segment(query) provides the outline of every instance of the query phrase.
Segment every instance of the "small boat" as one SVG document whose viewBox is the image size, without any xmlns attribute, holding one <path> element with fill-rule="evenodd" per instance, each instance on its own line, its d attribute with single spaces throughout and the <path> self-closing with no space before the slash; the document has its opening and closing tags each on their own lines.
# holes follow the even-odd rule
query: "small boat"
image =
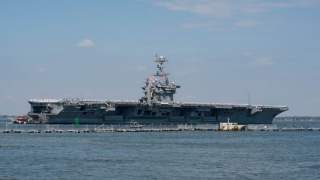
<svg viewBox="0 0 320 180">
<path fill-rule="evenodd" d="M 29 119 L 29 117 L 27 116 L 17 116 L 13 122 L 13 123 L 18 124 L 27 124 Z"/>
<path fill-rule="evenodd" d="M 238 123 L 230 122 L 228 117 L 228 121 L 226 123 L 224 122 L 225 123 L 220 123 L 219 126 L 219 131 L 242 131 L 246 130 L 247 126 L 245 125 L 239 125 Z"/>
<path fill-rule="evenodd" d="M 140 128 L 144 127 L 144 126 L 135 121 L 131 121 L 129 124 L 129 127 L 132 128 Z"/>
</svg>

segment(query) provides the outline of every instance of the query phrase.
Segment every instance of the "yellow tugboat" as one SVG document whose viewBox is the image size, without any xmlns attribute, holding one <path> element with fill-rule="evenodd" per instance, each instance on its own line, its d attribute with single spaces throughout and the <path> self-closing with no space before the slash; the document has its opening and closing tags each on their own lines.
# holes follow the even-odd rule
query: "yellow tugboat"
<svg viewBox="0 0 320 180">
<path fill-rule="evenodd" d="M 237 123 L 233 123 L 229 121 L 229 117 L 228 119 L 228 122 L 220 123 L 219 126 L 219 131 L 242 131 L 246 130 L 247 126 L 245 125 L 240 125 Z"/>
</svg>

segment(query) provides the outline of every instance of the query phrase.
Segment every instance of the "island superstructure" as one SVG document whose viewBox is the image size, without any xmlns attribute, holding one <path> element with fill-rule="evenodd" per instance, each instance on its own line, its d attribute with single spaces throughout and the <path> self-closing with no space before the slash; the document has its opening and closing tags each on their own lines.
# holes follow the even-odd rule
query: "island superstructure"
<svg viewBox="0 0 320 180">
<path fill-rule="evenodd" d="M 157 125 L 202 124 L 215 124 L 228 121 L 243 124 L 271 124 L 274 118 L 280 113 L 288 110 L 288 106 L 272 106 L 241 104 L 202 103 L 197 103 L 175 102 L 174 95 L 180 86 L 174 82 L 169 80 L 168 74 L 165 70 L 165 64 L 168 60 L 163 56 L 156 56 L 155 61 L 157 68 L 156 73 L 147 78 L 144 86 L 142 87 L 144 95 L 137 101 L 121 101 L 105 100 L 97 101 L 74 99 L 34 99 L 28 100 L 31 106 L 31 110 L 28 114 L 29 119 L 28 123 L 69 124 L 77 123 L 82 124 L 107 124 L 126 125 L 134 123 L 144 125 Z"/>
</svg>

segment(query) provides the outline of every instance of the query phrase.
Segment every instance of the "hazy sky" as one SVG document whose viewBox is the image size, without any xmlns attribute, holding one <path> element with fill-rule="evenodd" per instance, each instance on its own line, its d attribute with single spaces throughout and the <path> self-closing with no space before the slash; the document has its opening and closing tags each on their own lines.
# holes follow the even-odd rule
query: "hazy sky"
<svg viewBox="0 0 320 180">
<path fill-rule="evenodd" d="M 155 53 L 167 56 L 169 60 L 167 68 L 173 80 L 183 87 L 177 92 L 176 99 L 180 101 L 187 101 L 227 103 L 248 103 L 248 94 L 251 94 L 251 104 L 288 105 L 290 109 L 285 115 L 320 115 L 320 0 L 174 0 L 170 1 L 144 0 L 111 1 L 95 0 L 36 0 L 0 0 L 0 114 L 28 113 L 29 109 L 27 100 L 31 98 L 53 98 L 76 97 L 91 99 L 108 99 L 137 100 L 142 94 L 142 88 L 145 78 L 155 70 L 153 59 Z"/>
</svg>

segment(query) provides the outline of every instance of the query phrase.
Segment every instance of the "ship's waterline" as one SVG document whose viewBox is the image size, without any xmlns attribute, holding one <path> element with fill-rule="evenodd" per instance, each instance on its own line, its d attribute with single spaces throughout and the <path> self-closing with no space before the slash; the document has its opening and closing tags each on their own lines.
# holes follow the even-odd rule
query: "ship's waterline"
<svg viewBox="0 0 320 180">
<path fill-rule="evenodd" d="M 64 99 L 60 100 L 50 99 L 36 99 L 28 100 L 31 106 L 31 110 L 28 114 L 28 123 L 70 124 L 140 124 L 145 125 L 156 124 L 213 124 L 230 121 L 242 124 L 271 124 L 274 118 L 280 113 L 288 110 L 288 106 L 266 106 L 260 105 L 238 104 L 197 103 L 178 102 L 174 101 L 174 95 L 180 86 L 169 80 L 168 75 L 164 70 L 164 65 L 168 60 L 162 56 L 156 56 L 157 72 L 146 79 L 145 85 L 143 88 L 144 96 L 137 101 L 113 101 L 109 100 L 101 101 L 96 101 L 72 99 Z"/>
</svg>

